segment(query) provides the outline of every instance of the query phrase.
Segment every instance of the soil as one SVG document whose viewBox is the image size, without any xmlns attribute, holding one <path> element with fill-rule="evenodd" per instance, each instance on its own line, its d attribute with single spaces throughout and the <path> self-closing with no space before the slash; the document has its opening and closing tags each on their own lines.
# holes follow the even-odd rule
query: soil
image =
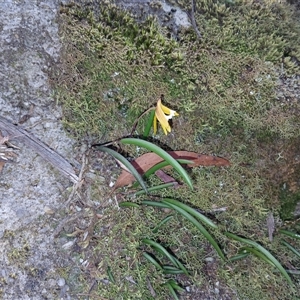
<svg viewBox="0 0 300 300">
<path fill-rule="evenodd" d="M 70 246 L 66 237 L 58 237 L 57 230 L 66 219 L 65 205 L 73 186 L 72 181 L 32 150 L 19 141 L 17 136 L 9 136 L 10 141 L 20 149 L 11 149 L 17 156 L 13 156 L 13 162 L 5 164 L 0 174 L 0 299 L 38 299 L 78 299 L 73 285 L 64 279 L 64 271 L 73 272 L 74 277 L 79 276 L 81 266 L 74 255 L 70 255 Z M 78 175 L 83 163 L 82 158 L 86 148 L 68 137 L 61 124 L 62 110 L 55 100 L 49 81 L 48 75 L 53 67 L 59 62 L 60 46 L 57 17 L 60 2 L 53 0 L 25 0 L 19 1 L 7 0 L 0 4 L 0 42 L 1 46 L 0 73 L 0 116 L 25 129 L 48 145 L 72 164 Z M 284 101 L 292 96 L 295 101 L 299 101 L 299 78 L 294 77 L 294 81 L 282 79 L 280 101 Z M 184 12 L 174 12 L 164 4 L 165 11 L 157 10 L 159 16 L 168 16 L 169 26 L 176 28 L 182 21 L 184 26 L 190 26 L 187 16 Z M 144 5 L 148 5 L 148 1 L 125 1 L 119 1 L 126 8 L 131 8 L 138 3 L 140 8 Z M 204 291 L 200 299 L 215 299 L 215 291 Z M 224 294 L 217 299 L 230 299 L 225 288 L 217 288 Z M 299 162 L 299 157 L 294 152 L 289 155 Z M 10 134 L 2 129 L 2 137 Z M 300 184 L 293 179 L 293 187 Z M 274 149 L 274 153 L 279 153 L 278 149 Z M 289 90 L 290 85 L 295 88 Z M 80 212 L 80 207 L 75 208 Z"/>
</svg>

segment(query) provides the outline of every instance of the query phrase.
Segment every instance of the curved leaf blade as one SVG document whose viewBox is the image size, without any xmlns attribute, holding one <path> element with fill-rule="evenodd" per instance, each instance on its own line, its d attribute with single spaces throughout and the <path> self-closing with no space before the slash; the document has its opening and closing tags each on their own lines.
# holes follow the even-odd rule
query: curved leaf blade
<svg viewBox="0 0 300 300">
<path fill-rule="evenodd" d="M 207 230 L 191 215 L 186 211 L 179 207 L 173 204 L 163 201 L 161 202 L 167 204 L 168 204 L 170 208 L 172 208 L 178 212 L 184 217 L 197 227 L 199 230 L 211 244 L 215 249 L 219 255 L 224 261 L 225 259 L 225 257 L 222 251 L 217 243 Z"/>
<path fill-rule="evenodd" d="M 145 200 L 140 202 L 142 203 L 140 204 L 151 206 L 163 208 L 170 208 L 170 206 L 161 202 L 153 201 Z"/>
<path fill-rule="evenodd" d="M 138 208 L 139 206 L 139 204 L 132 202 L 122 201 L 124 202 L 119 203 L 119 207 L 133 207 Z"/>
<path fill-rule="evenodd" d="M 182 177 L 184 181 L 188 184 L 191 189 L 193 189 L 193 186 L 191 180 L 189 176 L 185 170 L 172 156 L 162 149 L 154 144 L 144 140 L 142 140 L 135 138 L 124 138 L 120 141 L 124 144 L 130 144 L 145 148 L 157 154 L 158 155 L 170 164 Z"/>
<path fill-rule="evenodd" d="M 163 268 L 159 263 L 158 261 L 149 254 L 147 252 L 143 252 L 143 256 L 152 264 L 158 269 L 161 270 L 163 270 Z"/>
<path fill-rule="evenodd" d="M 176 268 L 178 267 L 167 266 L 163 266 L 163 272 L 166 274 L 184 274 L 184 271 L 180 269 Z"/>
<path fill-rule="evenodd" d="M 173 297 L 175 300 L 179 300 L 178 296 L 177 296 L 176 292 L 173 287 L 169 282 L 166 282 L 164 285 L 169 289 L 170 293 Z"/>
<path fill-rule="evenodd" d="M 159 190 L 173 186 L 174 186 L 174 182 L 169 182 L 171 183 L 166 183 L 159 185 L 150 187 L 147 189 L 147 193 L 145 190 L 141 190 L 134 193 L 132 195 L 138 196 L 143 194 L 148 193 Z"/>
<path fill-rule="evenodd" d="M 152 231 L 153 233 L 157 233 L 160 228 L 169 221 L 173 218 L 173 215 L 169 215 L 160 222 L 158 224 Z"/>
<path fill-rule="evenodd" d="M 154 118 L 155 114 L 155 110 L 153 110 L 155 109 L 151 110 L 149 117 L 144 130 L 143 137 L 146 138 L 149 136 L 151 128 L 152 128 Z"/>
<path fill-rule="evenodd" d="M 144 178 L 148 178 L 148 177 L 156 172 L 156 171 L 161 169 L 165 167 L 170 165 L 167 161 L 163 161 L 155 165 L 145 172 L 143 175 Z M 177 162 L 181 164 L 192 164 L 193 162 L 193 161 L 182 159 L 176 159 Z"/>
<path fill-rule="evenodd" d="M 274 263 L 269 260 L 265 255 L 258 250 L 254 248 L 250 247 L 243 247 L 243 248 L 246 252 L 251 253 L 264 261 L 268 263 L 274 267 L 275 267 Z"/>
<path fill-rule="evenodd" d="M 281 273 L 287 280 L 291 285 L 293 285 L 292 281 L 290 277 L 286 271 L 277 259 L 267 250 L 263 247 L 257 243 L 248 239 L 240 237 L 236 235 L 229 232 L 225 232 L 224 234 L 229 237 L 235 240 L 249 245 L 255 248 L 267 257 L 267 259 L 271 261 Z"/>
<path fill-rule="evenodd" d="M 107 153 L 114 157 L 116 159 L 120 161 L 132 174 L 140 184 L 141 186 L 147 194 L 147 188 L 145 183 L 141 176 L 134 167 L 126 158 L 116 151 L 104 146 L 97 146 L 95 147 L 99 150 Z"/>
<path fill-rule="evenodd" d="M 286 230 L 280 229 L 279 232 L 293 238 L 300 239 L 300 235 L 294 232 L 293 232 Z"/>
<path fill-rule="evenodd" d="M 300 258 L 300 252 L 295 249 L 292 245 L 288 243 L 284 240 L 283 240 L 280 242 L 284 245 L 294 253 L 294 254 Z"/>
<path fill-rule="evenodd" d="M 200 220 L 204 223 L 216 229 L 219 227 L 208 218 L 207 217 L 196 210 L 185 204 L 177 200 L 168 198 L 163 198 L 162 200 L 165 202 L 173 204 L 181 208 Z"/>
<path fill-rule="evenodd" d="M 152 240 L 148 239 L 143 239 L 142 242 L 151 246 L 157 250 L 161 253 L 165 255 L 176 267 L 179 267 L 175 259 L 174 258 L 163 246 L 156 242 Z"/>
</svg>

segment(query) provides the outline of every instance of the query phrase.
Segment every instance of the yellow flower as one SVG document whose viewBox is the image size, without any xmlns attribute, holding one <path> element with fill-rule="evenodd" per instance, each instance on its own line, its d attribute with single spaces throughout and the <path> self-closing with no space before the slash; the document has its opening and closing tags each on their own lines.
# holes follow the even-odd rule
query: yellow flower
<svg viewBox="0 0 300 300">
<path fill-rule="evenodd" d="M 156 134 L 157 130 L 157 120 L 158 120 L 163 129 L 164 133 L 167 135 L 168 132 L 171 132 L 171 128 L 168 121 L 169 120 L 174 116 L 178 116 L 179 115 L 176 111 L 172 110 L 165 106 L 161 103 L 161 99 L 160 98 L 157 102 L 157 105 L 155 110 L 155 114 L 153 122 L 154 134 Z"/>
</svg>

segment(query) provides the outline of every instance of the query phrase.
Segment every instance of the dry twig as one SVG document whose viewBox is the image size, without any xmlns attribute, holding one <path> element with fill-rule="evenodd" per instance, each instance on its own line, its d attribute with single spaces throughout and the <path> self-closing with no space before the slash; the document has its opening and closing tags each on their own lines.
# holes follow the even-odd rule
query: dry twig
<svg viewBox="0 0 300 300">
<path fill-rule="evenodd" d="M 202 35 L 201 34 L 196 23 L 195 16 L 195 12 L 196 8 L 195 1 L 193 0 L 191 0 L 191 10 L 186 12 L 188 13 L 187 14 L 197 35 L 199 39 L 202 39 Z"/>
<path fill-rule="evenodd" d="M 47 145 L 34 136 L 34 135 L 27 131 L 21 126 L 16 125 L 12 123 L 8 120 L 1 116 L 0 117 L 0 130 L 6 131 L 10 135 L 18 138 L 22 142 L 29 148 L 37 153 L 56 168 L 60 171 L 71 180 L 75 183 L 79 182 L 78 181 L 78 177 L 75 172 L 71 164 L 67 160 L 52 149 Z"/>
</svg>

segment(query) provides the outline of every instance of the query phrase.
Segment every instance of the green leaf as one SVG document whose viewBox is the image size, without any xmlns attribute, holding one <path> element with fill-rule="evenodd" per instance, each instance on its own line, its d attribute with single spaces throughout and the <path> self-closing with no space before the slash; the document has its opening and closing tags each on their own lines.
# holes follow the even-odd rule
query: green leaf
<svg viewBox="0 0 300 300">
<path fill-rule="evenodd" d="M 179 300 L 178 296 L 177 296 L 176 292 L 172 286 L 169 282 L 166 282 L 164 285 L 169 289 L 170 293 L 174 298 L 175 300 Z"/>
<path fill-rule="evenodd" d="M 132 202 L 128 202 L 124 201 L 124 202 L 119 203 L 119 207 L 139 207 L 139 204 Z"/>
<path fill-rule="evenodd" d="M 153 233 L 157 233 L 157 232 L 160 228 L 161 227 L 173 218 L 173 215 L 169 215 L 171 216 L 168 216 L 165 218 L 160 222 L 159 223 L 152 231 Z"/>
<path fill-rule="evenodd" d="M 110 281 L 115 284 L 115 280 L 113 275 L 111 271 L 111 269 L 109 266 L 107 269 L 107 273 Z"/>
<path fill-rule="evenodd" d="M 168 162 L 164 161 L 161 162 L 155 165 L 148 170 L 143 174 L 143 178 L 150 178 L 148 177 L 156 172 L 156 171 L 161 169 L 167 166 L 171 166 L 170 165 Z M 175 159 L 181 164 L 191 164 L 195 162 L 183 159 Z M 132 186 L 132 188 L 136 188 L 138 185 L 138 183 L 136 181 Z"/>
<path fill-rule="evenodd" d="M 154 144 L 147 141 L 142 140 L 135 138 L 125 138 L 120 141 L 124 144 L 130 144 L 145 148 L 157 154 L 158 155 L 170 164 L 182 177 L 184 181 L 188 184 L 191 189 L 193 189 L 193 186 L 190 178 L 186 171 L 184 169 L 172 156 L 162 149 Z"/>
<path fill-rule="evenodd" d="M 282 240 L 281 243 L 287 247 L 296 255 L 300 258 L 300 252 L 296 250 L 293 246 L 284 240 Z"/>
<path fill-rule="evenodd" d="M 245 258 L 250 255 L 249 254 L 248 252 L 244 252 L 246 253 L 241 253 L 236 255 L 229 258 L 229 261 L 234 261 Z"/>
<path fill-rule="evenodd" d="M 179 267 L 176 260 L 174 259 L 173 255 L 170 254 L 163 246 L 156 242 L 152 240 L 148 239 L 143 239 L 142 242 L 151 246 L 164 255 L 177 267 L 179 268 Z"/>
<path fill-rule="evenodd" d="M 155 114 L 155 110 L 153 110 L 155 109 L 151 110 L 146 126 L 144 132 L 143 137 L 146 138 L 149 136 L 151 128 L 152 128 L 154 118 Z"/>
<path fill-rule="evenodd" d="M 222 251 L 215 240 L 214 239 L 206 229 L 191 215 L 186 211 L 179 207 L 173 204 L 163 201 L 161 202 L 167 204 L 168 204 L 170 208 L 172 208 L 178 212 L 184 217 L 197 227 L 199 230 L 211 244 L 215 249 L 219 255 L 224 261 L 225 259 L 225 257 Z"/>
<path fill-rule="evenodd" d="M 279 232 L 293 238 L 300 239 L 300 235 L 296 233 L 286 230 L 280 229 Z"/>
<path fill-rule="evenodd" d="M 134 193 L 132 195 L 138 196 L 143 194 L 148 193 L 155 191 L 156 191 L 166 188 L 173 186 L 174 186 L 174 182 L 169 182 L 171 183 L 166 183 L 159 185 L 151 187 L 150 186 L 147 190 L 147 192 L 145 190 L 141 190 Z"/>
<path fill-rule="evenodd" d="M 189 275 L 188 271 L 187 270 L 184 266 L 177 258 L 173 256 L 174 259 L 179 267 L 184 273 L 184 274 Z"/>
<path fill-rule="evenodd" d="M 165 202 L 170 203 L 179 207 L 186 211 L 190 214 L 197 218 L 204 223 L 214 228 L 218 228 L 216 224 L 215 224 L 208 218 L 194 209 L 185 204 L 181 203 L 181 202 L 174 199 L 166 198 L 161 199 Z"/>
<path fill-rule="evenodd" d="M 161 270 L 163 270 L 163 268 L 151 255 L 146 252 L 143 252 L 143 256 L 158 269 Z"/>
<path fill-rule="evenodd" d="M 268 259 L 265 255 L 258 250 L 254 248 L 248 247 L 243 247 L 242 250 L 244 250 L 249 253 L 251 253 L 261 259 L 268 263 L 274 267 L 275 267 L 274 263 Z"/>
<path fill-rule="evenodd" d="M 173 288 L 177 290 L 182 292 L 186 291 L 185 289 L 178 285 L 178 284 L 175 280 L 171 279 L 167 282 L 169 282 Z"/>
<path fill-rule="evenodd" d="M 163 272 L 166 274 L 181 274 L 186 273 L 182 270 L 177 268 L 178 267 L 168 266 L 163 266 Z"/>
<path fill-rule="evenodd" d="M 105 152 L 111 155 L 116 159 L 120 161 L 129 171 L 134 176 L 146 193 L 147 193 L 147 190 L 146 185 L 141 176 L 130 162 L 123 156 L 117 152 L 107 147 L 101 146 L 94 147 L 101 151 Z"/>
<path fill-rule="evenodd" d="M 171 207 L 167 204 L 165 204 L 161 202 L 153 201 L 145 200 L 140 202 L 142 203 L 140 204 L 151 206 L 163 208 L 169 208 Z"/>
<path fill-rule="evenodd" d="M 156 171 L 161 169 L 165 167 L 170 165 L 170 163 L 166 161 L 163 161 L 155 165 L 145 172 L 143 175 L 144 178 L 148 178 L 148 177 L 156 172 Z M 187 160 L 183 159 L 176 159 L 177 162 L 181 164 L 192 164 L 195 162 Z"/>
<path fill-rule="evenodd" d="M 281 273 L 287 280 L 291 285 L 293 285 L 292 281 L 290 277 L 286 271 L 276 258 L 267 250 L 263 247 L 257 243 L 251 240 L 244 238 L 242 238 L 236 235 L 229 232 L 226 232 L 225 235 L 235 240 L 249 245 L 255 248 L 259 251 L 266 256 L 266 258 L 274 264 Z"/>
</svg>

